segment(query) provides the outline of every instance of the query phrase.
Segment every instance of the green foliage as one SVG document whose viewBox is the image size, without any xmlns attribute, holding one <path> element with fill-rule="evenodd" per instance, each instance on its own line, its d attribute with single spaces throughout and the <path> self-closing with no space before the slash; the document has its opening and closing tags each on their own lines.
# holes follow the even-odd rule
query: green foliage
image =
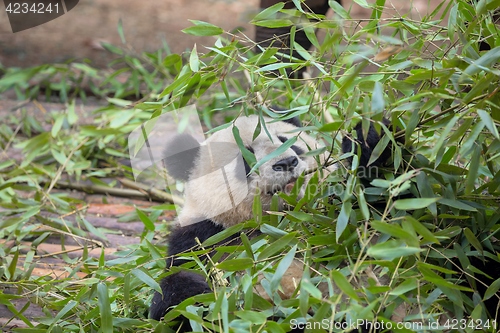
<svg viewBox="0 0 500 333">
<path fill-rule="evenodd" d="M 108 51 L 116 55 L 117 59 L 108 65 L 112 70 L 99 70 L 91 67 L 89 60 L 80 63 L 72 62 L 66 64 L 50 65 L 43 65 L 26 69 L 10 68 L 5 71 L 0 79 L 0 92 L 13 89 L 19 99 L 41 99 L 52 100 L 56 97 L 63 102 L 68 102 L 76 98 L 81 98 L 85 100 L 90 96 L 105 97 L 136 100 L 145 97 L 154 98 L 163 87 L 166 80 L 171 80 L 177 74 L 182 61 L 180 56 L 176 54 L 171 54 L 168 48 L 160 49 L 156 52 L 137 55 L 113 45 L 103 43 L 102 46 Z"/>
<path fill-rule="evenodd" d="M 294 320 L 308 317 L 310 323 L 324 320 L 363 319 L 387 322 L 401 305 L 416 311 L 402 320 L 437 320 L 439 316 L 487 321 L 487 312 L 477 292 L 478 279 L 484 276 L 479 265 L 487 258 L 489 265 L 499 265 L 500 141 L 498 131 L 500 120 L 500 34 L 490 18 L 499 1 L 457 1 L 441 3 L 437 9 L 420 20 L 404 17 L 384 18 L 380 15 L 388 5 L 382 0 L 373 4 L 356 0 L 356 4 L 372 10 L 371 19 L 353 27 L 349 9 L 341 9 L 331 0 L 335 13 L 331 20 L 277 4 L 256 15 L 252 23 L 266 27 L 290 26 L 304 15 L 315 19 L 291 30 L 304 29 L 316 49 L 308 50 L 292 44 L 302 60 L 272 46 L 255 55 L 252 44 L 207 22 L 196 21 L 183 32 L 196 36 L 216 36 L 214 45 L 179 55 L 163 50 L 138 56 L 110 44 L 103 47 L 119 56 L 107 72 L 94 69 L 87 62 L 5 70 L 0 80 L 0 92 L 14 90 L 19 99 L 58 99 L 67 104 L 63 111 L 46 113 L 43 121 L 22 110 L 20 118 L 10 117 L 0 124 L 2 157 L 13 147 L 23 151 L 23 161 L 1 157 L 0 166 L 0 302 L 28 327 L 18 332 L 158 332 L 169 332 L 183 315 L 195 329 L 226 332 L 287 331 Z M 214 132 L 235 116 L 253 113 L 282 120 L 300 115 L 306 125 L 302 129 L 325 141 L 335 163 L 353 157 L 352 166 L 343 165 L 325 178 L 317 172 L 308 184 L 303 199 L 297 196 L 302 177 L 290 195 L 279 194 L 290 206 L 285 212 L 262 215 L 260 199 L 254 202 L 255 219 L 210 238 L 196 250 L 184 254 L 187 268 L 211 276 L 215 292 L 186 300 L 169 313 L 163 323 L 147 319 L 146 312 L 161 277 L 176 272 L 177 267 L 165 274 L 164 249 L 155 238 L 156 232 L 163 231 L 156 212 L 137 209 L 132 218 L 145 224 L 139 244 L 127 246 L 112 258 L 88 256 L 91 248 L 104 246 L 88 238 L 89 232 L 105 239 L 112 231 L 94 227 L 76 212 L 85 202 L 53 191 L 64 179 L 85 180 L 111 189 L 117 186 L 116 176 L 130 177 L 130 169 L 117 162 L 127 156 L 126 136 L 143 121 L 195 102 L 205 125 Z M 339 154 L 340 138 L 360 121 L 365 135 L 371 122 L 385 137 L 378 143 L 371 161 L 390 146 L 395 167 L 360 167 L 356 153 Z M 65 277 L 36 276 L 31 274 L 38 258 L 37 247 L 51 237 L 70 236 L 84 241 L 82 258 L 72 259 L 63 253 L 60 257 L 67 265 Z M 280 279 L 294 257 L 304 262 L 304 274 L 294 298 L 283 300 L 279 297 Z M 251 240 L 242 234 L 242 245 L 217 247 L 212 263 L 201 259 L 219 241 L 256 227 L 264 234 Z M 87 99 L 90 94 L 105 99 L 106 105 L 92 111 L 92 121 L 84 124 L 76 106 L 76 98 Z M 500 281 L 492 281 L 485 286 L 484 299 L 499 298 Z M 30 303 L 40 306 L 46 316 L 32 320 L 25 313 Z M 313 76 L 308 81 L 292 79 L 294 72 L 308 67 Z M 269 299 L 256 295 L 254 288 L 259 279 Z M 484 39 L 492 49 L 479 52 L 478 44 Z M 274 154 L 294 144 L 295 136 L 286 141 Z M 313 29 L 323 30 L 324 40 L 317 42 Z M 14 300 L 26 299 L 25 307 L 15 309 Z M 321 284 L 327 284 L 326 299 L 322 300 Z M 396 126 L 388 127 L 381 122 L 384 116 Z M 281 106 L 287 111 L 271 112 L 274 106 Z M 370 277 L 365 285 L 352 283 Z M 496 329 L 483 325 L 482 330 L 492 332 Z M 251 161 L 255 157 L 247 151 L 245 158 Z M 23 240 L 32 240 L 29 248 Z"/>
</svg>

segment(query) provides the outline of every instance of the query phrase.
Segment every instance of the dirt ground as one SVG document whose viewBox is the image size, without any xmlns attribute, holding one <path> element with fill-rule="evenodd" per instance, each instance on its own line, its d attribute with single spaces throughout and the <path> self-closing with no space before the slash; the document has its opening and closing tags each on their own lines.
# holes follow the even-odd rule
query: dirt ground
<svg viewBox="0 0 500 333">
<path fill-rule="evenodd" d="M 219 26 L 226 30 L 232 30 L 238 27 L 243 27 L 246 35 L 253 39 L 255 29 L 247 22 L 258 12 L 259 0 L 242 1 L 232 0 L 164 0 L 160 1 L 114 0 L 82 0 L 76 7 L 61 17 L 39 26 L 13 34 L 4 8 L 0 3 L 0 63 L 6 67 L 15 66 L 25 67 L 45 63 L 63 62 L 69 59 L 91 59 L 94 66 L 104 67 L 111 59 L 111 55 L 102 49 L 99 42 L 104 41 L 118 45 L 122 44 L 117 29 L 119 19 L 122 23 L 127 43 L 137 51 L 152 51 L 160 48 L 165 41 L 172 51 L 177 53 L 193 47 L 194 43 L 198 45 L 213 45 L 213 37 L 198 38 L 184 34 L 181 30 L 191 25 L 188 19 L 203 20 Z M 442 0 L 386 0 L 385 16 L 408 16 L 418 19 L 433 9 Z M 351 0 L 343 0 L 344 7 L 351 11 L 352 17 L 357 19 L 369 17 L 371 10 L 362 8 Z"/>
</svg>

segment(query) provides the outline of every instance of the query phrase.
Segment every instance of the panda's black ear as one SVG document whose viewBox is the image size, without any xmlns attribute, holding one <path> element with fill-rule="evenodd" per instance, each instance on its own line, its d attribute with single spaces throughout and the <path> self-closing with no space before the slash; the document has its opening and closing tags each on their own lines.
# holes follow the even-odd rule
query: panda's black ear
<svg viewBox="0 0 500 333">
<path fill-rule="evenodd" d="M 300 118 L 297 116 L 292 118 L 284 120 L 283 121 L 285 122 L 293 125 L 297 127 L 302 127 L 302 124 Z"/>
<path fill-rule="evenodd" d="M 293 125 L 297 127 L 302 127 L 302 124 L 300 118 L 297 116 L 294 117 L 289 119 L 283 120 L 285 122 Z M 274 106 L 270 109 L 277 111 L 285 111 L 285 109 L 275 106 Z"/>
<path fill-rule="evenodd" d="M 356 125 L 354 129 L 356 132 L 357 140 L 349 136 L 344 137 L 342 141 L 342 152 L 344 153 L 353 152 L 353 144 L 355 144 L 361 148 L 361 154 L 359 162 L 359 166 L 366 167 L 373 151 L 378 142 L 380 141 L 381 137 L 377 132 L 373 124 L 371 124 L 366 139 L 364 139 L 363 133 L 362 126 L 361 122 Z M 391 152 L 391 148 L 389 144 L 379 158 L 370 165 L 375 166 L 380 166 L 386 162 L 390 158 Z M 386 126 L 390 126 L 390 122 L 384 118 L 382 122 Z M 354 150 L 355 155 L 357 150 Z"/>
<path fill-rule="evenodd" d="M 164 161 L 165 166 L 169 175 L 178 180 L 187 181 L 195 165 L 196 159 L 199 157 L 200 145 L 194 137 L 188 134 L 179 134 L 169 141 L 163 153 Z"/>
</svg>

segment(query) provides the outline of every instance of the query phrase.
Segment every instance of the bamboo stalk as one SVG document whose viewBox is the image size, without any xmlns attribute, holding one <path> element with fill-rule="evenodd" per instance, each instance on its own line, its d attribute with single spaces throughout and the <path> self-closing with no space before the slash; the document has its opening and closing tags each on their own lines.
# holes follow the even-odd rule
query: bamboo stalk
<svg viewBox="0 0 500 333">
<path fill-rule="evenodd" d="M 54 182 L 54 187 L 61 189 L 68 189 L 80 191 L 91 194 L 105 194 L 122 197 L 132 197 L 160 202 L 171 202 L 168 197 L 168 193 L 157 190 L 154 191 L 150 190 L 144 190 L 128 189 L 109 187 L 100 185 L 88 184 L 72 183 L 60 181 Z"/>
<path fill-rule="evenodd" d="M 179 204 L 183 204 L 183 200 L 179 197 L 152 187 L 145 184 L 135 182 L 126 178 L 117 178 L 123 186 L 142 192 L 146 192 L 150 197 L 159 198 L 164 201 Z"/>
</svg>

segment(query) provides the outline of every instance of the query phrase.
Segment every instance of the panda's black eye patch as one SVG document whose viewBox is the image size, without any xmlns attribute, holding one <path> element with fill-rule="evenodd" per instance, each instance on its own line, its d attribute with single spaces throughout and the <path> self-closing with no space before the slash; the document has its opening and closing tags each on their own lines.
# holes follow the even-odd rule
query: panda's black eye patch
<svg viewBox="0 0 500 333">
<path fill-rule="evenodd" d="M 301 155 L 304 154 L 304 150 L 297 146 L 293 145 L 292 144 L 291 148 L 297 155 Z"/>
<path fill-rule="evenodd" d="M 249 165 L 245 159 L 243 159 L 245 171 L 246 176 L 247 174 L 247 179 L 249 175 L 251 170 L 251 166 Z M 251 152 L 253 154 L 255 153 L 253 148 L 250 146 L 246 146 L 245 148 Z"/>
<path fill-rule="evenodd" d="M 278 139 L 283 143 L 285 143 L 288 139 L 287 138 L 282 136 L 278 136 Z"/>
<path fill-rule="evenodd" d="M 297 146 L 293 145 L 290 147 L 297 155 L 301 155 L 304 154 L 304 150 Z M 283 143 L 284 143 L 289 139 L 283 136 L 278 136 L 278 139 Z"/>
</svg>

